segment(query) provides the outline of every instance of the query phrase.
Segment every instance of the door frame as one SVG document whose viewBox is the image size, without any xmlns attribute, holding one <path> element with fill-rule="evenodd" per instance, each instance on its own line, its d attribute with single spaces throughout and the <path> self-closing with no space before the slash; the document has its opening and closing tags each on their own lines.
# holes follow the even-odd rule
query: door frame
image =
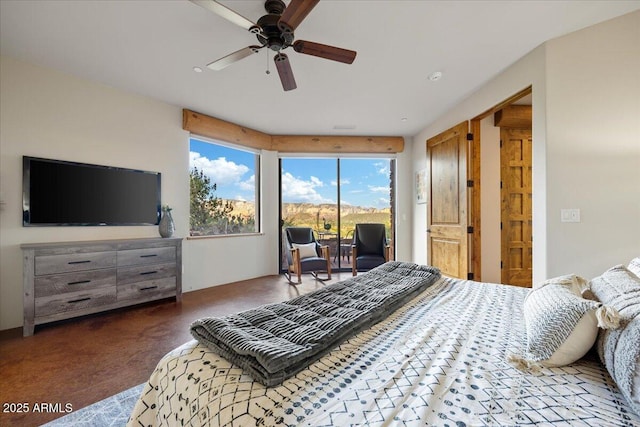
<svg viewBox="0 0 640 427">
<path fill-rule="evenodd" d="M 532 85 L 525 88 L 485 111 L 470 120 L 470 126 L 472 137 L 468 160 L 470 163 L 469 171 L 470 175 L 468 179 L 473 182 L 472 186 L 472 190 L 468 196 L 470 217 L 469 222 L 474 231 L 469 243 L 470 249 L 470 255 L 469 262 L 474 274 L 474 280 L 481 281 L 482 276 L 481 267 L 481 237 L 482 233 L 481 226 L 481 133 L 481 121 L 487 117 L 512 104 L 516 101 L 528 95 L 532 94 Z"/>
</svg>

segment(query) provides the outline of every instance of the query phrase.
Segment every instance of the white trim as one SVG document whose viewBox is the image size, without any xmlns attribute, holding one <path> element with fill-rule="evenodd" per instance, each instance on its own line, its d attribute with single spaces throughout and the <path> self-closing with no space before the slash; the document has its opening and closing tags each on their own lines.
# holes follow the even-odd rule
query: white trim
<svg viewBox="0 0 640 427">
<path fill-rule="evenodd" d="M 374 158 L 389 159 L 397 159 L 397 153 L 373 153 L 369 154 L 365 153 L 284 153 L 278 152 L 278 158 L 303 158 L 326 159 L 351 158 L 362 159 Z"/>
<path fill-rule="evenodd" d="M 214 144 L 226 147 L 227 148 L 234 149 L 240 151 L 248 152 L 254 154 L 259 155 L 263 154 L 261 149 L 256 149 L 242 145 L 219 140 L 202 136 L 194 133 L 190 133 L 189 140 L 194 139 L 198 140 L 202 142 Z"/>
</svg>

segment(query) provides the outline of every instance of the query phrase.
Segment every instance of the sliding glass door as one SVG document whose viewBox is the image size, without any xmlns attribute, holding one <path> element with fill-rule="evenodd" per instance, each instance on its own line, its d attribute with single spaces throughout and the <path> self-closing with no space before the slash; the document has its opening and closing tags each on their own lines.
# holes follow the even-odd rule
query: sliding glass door
<svg viewBox="0 0 640 427">
<path fill-rule="evenodd" d="M 312 228 L 317 239 L 321 244 L 329 246 L 333 270 L 351 269 L 351 243 L 356 223 L 384 223 L 387 230 L 387 238 L 392 242 L 394 225 L 393 216 L 393 171 L 395 163 L 393 159 L 371 158 L 306 158 L 290 157 L 281 159 L 281 182 L 280 186 L 281 202 L 280 216 L 282 228 L 294 226 Z M 282 270 L 287 268 L 285 252 L 282 252 Z"/>
</svg>

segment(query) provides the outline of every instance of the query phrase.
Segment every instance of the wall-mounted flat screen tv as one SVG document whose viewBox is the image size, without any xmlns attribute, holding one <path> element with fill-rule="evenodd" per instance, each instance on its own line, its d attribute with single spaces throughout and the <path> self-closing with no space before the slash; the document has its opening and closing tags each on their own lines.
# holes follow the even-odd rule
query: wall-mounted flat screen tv
<svg viewBox="0 0 640 427">
<path fill-rule="evenodd" d="M 42 226 L 155 225 L 159 223 L 161 212 L 161 173 L 154 172 L 23 156 L 23 226 Z"/>
</svg>

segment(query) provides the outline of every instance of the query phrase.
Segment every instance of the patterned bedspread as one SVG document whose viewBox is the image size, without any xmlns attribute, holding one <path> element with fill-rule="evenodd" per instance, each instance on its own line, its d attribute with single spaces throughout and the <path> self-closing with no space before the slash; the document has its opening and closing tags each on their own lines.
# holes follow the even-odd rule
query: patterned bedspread
<svg viewBox="0 0 640 427">
<path fill-rule="evenodd" d="M 538 425 L 561 426 L 639 426 L 640 417 L 632 412 L 604 367 L 593 356 L 566 367 L 544 369 L 541 375 L 531 375 L 517 370 L 506 361 L 506 354 L 521 350 L 525 341 L 522 307 L 526 289 L 478 282 L 442 279 L 383 321 L 346 341 L 301 372 L 276 387 L 266 387 L 254 381 L 240 369 L 195 341 L 189 342 L 167 354 L 158 364 L 135 407 L 128 424 L 132 426 L 188 425 L 195 426 L 353 426 L 360 425 L 383 426 L 515 426 Z"/>
</svg>

